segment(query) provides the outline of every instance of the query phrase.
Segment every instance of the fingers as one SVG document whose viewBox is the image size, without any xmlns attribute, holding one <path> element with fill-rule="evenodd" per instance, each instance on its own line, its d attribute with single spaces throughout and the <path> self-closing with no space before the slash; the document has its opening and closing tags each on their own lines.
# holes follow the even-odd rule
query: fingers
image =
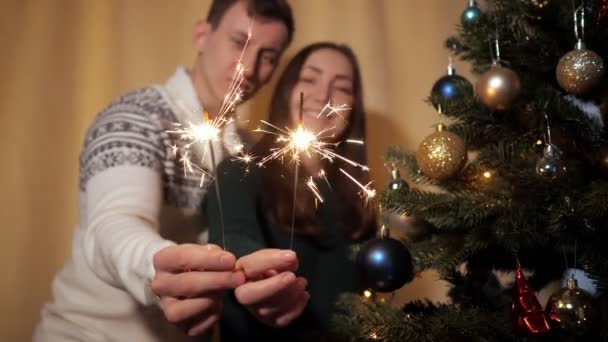
<svg viewBox="0 0 608 342">
<path fill-rule="evenodd" d="M 235 268 L 236 260 L 233 254 L 222 250 L 220 247 L 211 244 L 205 245 L 185 244 L 166 247 L 154 255 L 153 262 L 154 267 L 157 272 L 171 272 L 169 273 L 182 272 L 186 270 L 232 271 Z"/>
<path fill-rule="evenodd" d="M 163 297 L 160 301 L 160 305 L 167 320 L 181 327 L 191 336 L 199 335 L 203 333 L 213 326 L 219 319 L 222 307 L 221 294 L 216 294 L 214 296 L 181 300 L 170 297 Z"/>
<path fill-rule="evenodd" d="M 307 304 L 310 298 L 310 294 L 307 292 L 302 292 L 296 301 L 292 309 L 283 315 L 279 317 L 275 320 L 275 325 L 278 327 L 285 327 L 295 319 L 301 315 Z"/>
<path fill-rule="evenodd" d="M 291 310 L 292 307 L 299 297 L 305 290 L 307 286 L 307 282 L 305 278 L 299 277 L 294 284 L 278 293 L 276 295 L 269 299 L 251 307 L 255 315 L 268 321 L 273 322 L 277 316 L 281 315 Z"/>
<path fill-rule="evenodd" d="M 219 311 L 221 306 L 221 300 L 220 296 L 216 295 L 215 296 L 196 298 L 181 300 L 171 297 L 162 297 L 160 301 L 160 306 L 167 320 L 172 323 L 177 324 L 187 321 L 205 314 L 212 314 Z"/>
<path fill-rule="evenodd" d="M 236 262 L 236 269 L 242 269 L 248 279 L 255 279 L 265 274 L 269 270 L 275 270 L 279 272 L 289 271 L 294 273 L 298 267 L 298 262 L 296 254 L 292 250 L 269 249 L 263 249 L 242 257 Z"/>
<path fill-rule="evenodd" d="M 166 296 L 178 298 L 189 298 L 224 290 L 237 288 L 245 282 L 245 278 L 243 272 L 230 272 L 194 271 L 192 272 L 185 272 L 177 274 L 165 273 L 158 273 L 150 285 L 153 292 L 158 296 Z"/>
<path fill-rule="evenodd" d="M 267 300 L 283 290 L 294 284 L 297 280 L 296 276 L 291 272 L 284 272 L 263 280 L 248 282 L 236 288 L 235 295 L 239 303 L 243 305 L 252 305 Z"/>
<path fill-rule="evenodd" d="M 218 321 L 220 317 L 220 316 L 219 312 L 208 317 L 204 320 L 198 324 L 194 326 L 189 330 L 188 331 L 188 335 L 191 336 L 196 336 L 200 335 L 209 329 Z"/>
</svg>

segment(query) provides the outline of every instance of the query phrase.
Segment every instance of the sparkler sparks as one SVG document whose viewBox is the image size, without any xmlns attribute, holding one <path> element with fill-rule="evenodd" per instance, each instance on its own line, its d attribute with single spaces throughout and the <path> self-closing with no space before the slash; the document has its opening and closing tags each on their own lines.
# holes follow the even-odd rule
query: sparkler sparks
<svg viewBox="0 0 608 342">
<path fill-rule="evenodd" d="M 318 201 L 322 203 L 324 202 L 322 195 L 321 197 L 320 191 L 313 177 L 311 176 L 307 182 L 307 186 L 315 196 Z"/>
<path fill-rule="evenodd" d="M 235 67 L 231 82 L 218 112 L 212 119 L 207 112 L 203 113 L 201 109 L 187 108 L 181 101 L 175 104 L 192 118 L 202 118 L 202 121 L 181 123 L 175 123 L 175 130 L 167 132 L 179 135 L 179 140 L 183 142 L 180 146 L 172 146 L 174 155 L 180 155 L 179 161 L 183 164 L 185 173 L 194 173 L 197 169 L 201 174 L 200 186 L 202 187 L 206 176 L 212 176 L 209 172 L 198 166 L 191 160 L 194 154 L 191 150 L 194 145 L 209 146 L 209 157 L 206 150 L 201 158 L 201 164 L 204 164 L 207 157 L 211 158 L 212 169 L 217 164 L 214 159 L 212 142 L 220 141 L 224 128 L 229 124 L 235 121 L 235 112 L 236 108 L 243 98 L 242 86 L 245 79 L 244 74 L 246 68 L 242 61 L 246 49 L 252 36 L 250 28 L 247 38 Z M 236 146 L 228 146 L 228 148 L 234 151 L 242 151 L 242 146 L 240 143 Z"/>
<path fill-rule="evenodd" d="M 227 120 L 218 118 L 210 119 L 207 112 L 205 112 L 202 123 L 195 124 L 189 121 L 183 129 L 181 124 L 175 123 L 176 129 L 168 133 L 179 135 L 179 140 L 185 142 L 180 146 L 172 145 L 172 151 L 175 156 L 180 156 L 179 161 L 183 164 L 185 174 L 190 173 L 194 174 L 196 170 L 201 172 L 201 178 L 199 184 L 202 188 L 206 176 L 212 176 L 212 174 L 192 161 L 192 157 L 194 154 L 191 150 L 192 146 L 199 144 L 202 146 L 208 146 L 208 151 L 213 153 L 213 148 L 212 143 L 220 140 L 221 133 L 223 128 L 231 120 Z M 205 149 L 201 158 L 201 164 L 203 164 L 207 158 L 207 149 Z M 215 158 L 212 158 L 211 163 L 215 167 Z"/>
<path fill-rule="evenodd" d="M 176 129 L 167 133 L 179 135 L 179 140 L 184 143 L 172 147 L 173 156 L 180 156 L 179 161 L 183 164 L 184 172 L 194 174 L 196 169 L 201 172 L 199 186 L 203 187 L 207 174 L 214 179 L 213 173 L 217 164 L 213 143 L 223 139 L 226 145 L 230 142 L 222 138 L 224 128 L 235 120 L 235 109 L 243 99 L 243 87 L 245 67 L 243 63 L 243 57 L 251 38 L 251 26 L 247 38 L 235 67 L 234 75 L 218 112 L 212 119 L 208 113 L 199 108 L 195 109 L 188 108 L 179 102 L 175 104 L 192 118 L 202 118 L 202 121 L 181 123 L 175 124 Z M 216 182 L 215 190 L 219 208 L 222 231 L 222 241 L 224 249 L 226 249 L 224 221 L 219 183 Z M 192 160 L 193 153 L 190 149 L 195 145 L 203 147 L 203 154 L 201 158 L 201 166 L 197 166 Z M 243 147 L 239 142 L 239 146 L 227 146 L 230 150 L 242 152 Z M 208 156 L 210 160 L 210 170 L 205 170 L 203 166 Z"/>
<path fill-rule="evenodd" d="M 358 181 L 351 175 L 347 172 L 341 168 L 339 170 L 352 181 L 362 190 L 362 194 L 366 195 L 365 196 L 366 201 L 368 201 L 372 199 L 376 196 L 376 190 L 371 188 L 372 181 L 365 185 L 362 184 Z"/>
<path fill-rule="evenodd" d="M 249 168 L 250 164 L 257 158 L 255 156 L 249 153 L 244 152 L 244 145 L 240 144 L 240 145 L 236 147 L 237 154 L 233 157 L 233 159 L 242 163 L 245 165 L 245 172 L 249 173 Z"/>
<path fill-rule="evenodd" d="M 369 171 L 368 167 L 351 160 L 333 151 L 340 143 L 332 143 L 324 141 L 334 136 L 329 133 L 335 128 L 332 127 L 317 133 L 307 130 L 301 122 L 295 130 L 287 128 L 282 129 L 262 119 L 261 123 L 269 127 L 266 129 L 259 128 L 254 131 L 278 136 L 275 143 L 284 145 L 281 147 L 275 148 L 271 150 L 271 154 L 262 158 L 258 165 L 262 166 L 270 160 L 278 159 L 282 160 L 288 155 L 294 163 L 299 163 L 302 154 L 311 156 L 315 154 L 333 163 L 336 159 L 342 161 L 352 166 L 357 167 L 365 171 Z M 346 140 L 345 143 L 350 143 L 363 144 L 361 140 Z"/>
<path fill-rule="evenodd" d="M 333 137 L 332 131 L 336 128 L 334 126 L 318 132 L 314 132 L 306 129 L 303 123 L 302 117 L 303 115 L 302 110 L 303 94 L 301 94 L 300 102 L 300 119 L 297 127 L 295 130 L 287 128 L 282 129 L 264 120 L 260 121 L 266 128 L 258 128 L 254 131 L 274 135 L 277 137 L 276 142 L 279 146 L 270 150 L 270 154 L 264 157 L 257 164 L 261 167 L 266 163 L 272 160 L 283 160 L 288 157 L 295 164 L 296 171 L 301 161 L 301 155 L 311 157 L 315 155 L 332 163 L 336 161 L 341 161 L 367 172 L 370 169 L 365 165 L 360 164 L 337 153 L 333 150 L 341 143 L 326 142 Z M 361 193 L 367 202 L 375 196 L 375 190 L 371 190 L 371 183 L 363 185 L 359 182 L 351 175 L 343 169 L 339 170 L 363 190 Z M 317 116 L 325 115 L 329 116 L 334 115 L 341 115 L 340 113 L 351 108 L 344 105 L 333 107 L 328 102 Z M 318 201 L 323 202 L 323 198 L 314 177 L 310 177 L 307 181 L 306 185 Z M 342 142 L 361 145 L 365 143 L 361 140 L 349 139 Z M 324 170 L 321 170 L 317 177 L 323 179 L 330 185 Z"/>
<path fill-rule="evenodd" d="M 328 102 L 324 107 L 317 115 L 316 117 L 319 118 L 324 115 L 330 117 L 328 116 L 336 115 L 343 119 L 344 119 L 342 112 L 345 111 L 350 110 L 350 107 L 344 104 L 336 106 L 335 107 L 331 105 L 331 102 Z"/>
<path fill-rule="evenodd" d="M 288 128 L 282 129 L 265 120 L 260 121 L 266 128 L 258 128 L 254 131 L 277 136 L 276 143 L 281 146 L 269 150 L 270 154 L 264 157 L 258 162 L 258 166 L 262 167 L 271 160 L 283 160 L 288 156 L 294 164 L 293 206 L 290 245 L 290 249 L 293 249 L 293 236 L 294 232 L 299 168 L 302 155 L 319 157 L 330 162 L 341 161 L 365 171 L 369 171 L 368 167 L 347 158 L 333 151 L 340 143 L 325 142 L 334 136 L 330 133 L 336 128 L 334 126 L 318 132 L 314 132 L 306 129 L 303 123 L 303 93 L 300 93 L 300 108 L 298 125 L 295 130 Z M 341 112 L 351 109 L 347 106 L 342 105 L 335 107 L 328 102 L 316 116 L 318 118 L 323 115 L 329 116 L 336 115 L 342 117 Z M 375 196 L 375 191 L 370 188 L 371 182 L 364 186 L 351 175 L 342 169 L 339 170 L 365 191 L 360 192 L 366 197 L 366 202 Z M 324 201 L 315 179 L 311 176 L 305 184 L 315 196 L 315 203 Z M 321 170 L 318 177 L 323 179 L 329 184 L 325 171 Z M 348 139 L 344 143 L 364 144 L 359 140 Z"/>
</svg>

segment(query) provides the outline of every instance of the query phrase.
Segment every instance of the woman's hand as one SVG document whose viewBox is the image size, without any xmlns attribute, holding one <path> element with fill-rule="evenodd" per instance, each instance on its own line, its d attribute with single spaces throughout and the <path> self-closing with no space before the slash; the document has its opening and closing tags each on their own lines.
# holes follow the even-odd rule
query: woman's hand
<svg viewBox="0 0 608 342">
<path fill-rule="evenodd" d="M 244 273 L 247 281 L 236 288 L 235 293 L 238 302 L 242 305 L 261 322 L 267 325 L 275 327 L 282 327 L 286 326 L 303 312 L 311 295 L 306 291 L 307 279 L 300 277 L 296 277 L 294 273 L 298 267 L 298 260 L 296 254 L 291 250 L 263 249 L 242 257 L 236 263 L 237 270 Z"/>
</svg>

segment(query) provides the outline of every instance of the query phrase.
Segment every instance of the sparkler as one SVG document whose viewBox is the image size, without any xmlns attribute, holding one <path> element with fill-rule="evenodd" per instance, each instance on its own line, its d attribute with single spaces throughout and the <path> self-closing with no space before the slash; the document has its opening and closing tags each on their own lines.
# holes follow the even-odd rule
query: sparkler
<svg viewBox="0 0 608 342">
<path fill-rule="evenodd" d="M 364 185 L 358 181 L 351 175 L 344 170 L 344 169 L 340 168 L 339 171 L 340 171 L 358 186 L 361 190 L 363 195 L 364 195 L 366 202 L 368 202 L 373 199 L 376 195 L 376 190 L 371 188 L 372 181 L 371 183 L 371 180 L 368 184 Z"/>
<path fill-rule="evenodd" d="M 302 109 L 300 109 L 300 116 L 299 123 L 295 131 L 288 128 L 282 129 L 264 120 L 260 122 L 269 128 L 267 129 L 258 128 L 254 131 L 278 136 L 276 142 L 284 145 L 283 147 L 272 149 L 270 154 L 261 159 L 258 165 L 262 166 L 269 161 L 278 159 L 282 160 L 287 156 L 291 156 L 293 162 L 299 163 L 301 153 L 304 153 L 308 156 L 315 154 L 328 161 L 333 162 L 337 159 L 342 161 L 350 165 L 361 169 L 365 171 L 369 171 L 368 167 L 351 160 L 333 151 L 340 143 L 335 143 L 325 142 L 325 140 L 334 136 L 330 133 L 336 127 L 331 127 L 316 133 L 308 130 L 304 126 L 302 122 Z M 322 111 L 330 111 L 325 115 L 329 116 L 334 114 L 338 115 L 347 108 L 343 106 L 337 107 L 333 107 L 326 105 Z M 344 142 L 362 145 L 365 143 L 360 140 L 349 139 Z M 301 93 L 301 103 L 303 95 Z"/>
<path fill-rule="evenodd" d="M 333 136 L 330 132 L 336 128 L 331 127 L 318 132 L 307 130 L 303 124 L 303 93 L 300 93 L 300 107 L 298 124 L 295 130 L 287 128 L 282 129 L 264 120 L 260 122 L 268 127 L 265 129 L 259 128 L 254 131 L 278 136 L 275 142 L 283 146 L 270 149 L 270 154 L 262 158 L 257 164 L 261 167 L 266 163 L 272 160 L 283 160 L 288 156 L 294 164 L 293 197 L 292 217 L 290 239 L 290 249 L 293 249 L 293 239 L 294 233 L 299 170 L 301 155 L 311 157 L 315 155 L 330 162 L 341 161 L 367 172 L 369 168 L 345 157 L 333 151 L 340 143 L 333 143 L 324 141 Z M 366 185 L 361 184 L 357 179 L 340 167 L 341 173 L 345 175 L 361 189 L 361 193 L 367 202 L 376 196 L 376 192 L 371 187 L 371 182 Z M 328 103 L 316 117 L 336 115 L 343 118 L 340 112 L 351 109 L 344 105 L 335 107 Z M 323 203 L 323 198 L 314 178 L 310 177 L 306 184 L 317 200 Z M 331 186 L 323 169 L 317 176 L 323 179 Z M 363 141 L 350 139 L 343 142 L 364 145 Z"/>
<path fill-rule="evenodd" d="M 226 249 L 225 238 L 225 229 L 223 212 L 219 182 L 217 182 L 217 174 L 213 175 L 214 171 L 209 172 L 202 167 L 197 166 L 192 160 L 194 153 L 190 151 L 193 145 L 208 146 L 210 162 L 213 170 L 216 166 L 216 158 L 213 146 L 214 142 L 221 140 L 223 129 L 230 123 L 235 122 L 235 112 L 236 108 L 243 98 L 242 86 L 244 79 L 245 66 L 242 61 L 246 49 L 251 38 L 251 27 L 248 32 L 247 38 L 235 67 L 235 71 L 227 91 L 216 117 L 210 118 L 208 112 L 203 113 L 201 109 L 196 109 L 188 108 L 180 102 L 175 103 L 191 117 L 203 117 L 202 122 L 188 122 L 184 125 L 176 123 L 174 131 L 168 131 L 168 133 L 179 135 L 179 140 L 185 142 L 179 146 L 172 146 L 172 151 L 175 156 L 180 155 L 179 161 L 183 164 L 185 173 L 194 173 L 196 169 L 201 172 L 200 187 L 205 183 L 206 176 L 211 176 L 211 181 L 216 180 L 215 192 L 218 203 L 222 232 L 222 238 L 223 248 Z M 242 154 L 243 147 L 240 143 L 236 146 L 232 146 L 231 150 L 240 151 Z M 201 160 L 202 165 L 207 158 L 207 151 L 204 150 Z M 248 155 L 242 155 L 243 160 L 249 159 Z"/>
</svg>

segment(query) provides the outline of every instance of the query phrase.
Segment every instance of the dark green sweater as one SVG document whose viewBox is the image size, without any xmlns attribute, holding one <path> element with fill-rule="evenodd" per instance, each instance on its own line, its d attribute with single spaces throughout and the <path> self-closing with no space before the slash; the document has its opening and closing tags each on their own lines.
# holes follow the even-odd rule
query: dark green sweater
<svg viewBox="0 0 608 342">
<path fill-rule="evenodd" d="M 327 185 L 321 188 L 325 202 L 318 209 L 322 232 L 321 236 L 314 238 L 299 236 L 294 236 L 294 248 L 299 260 L 299 269 L 296 274 L 308 279 L 308 288 L 311 298 L 303 314 L 286 328 L 271 328 L 262 324 L 235 300 L 233 291 L 224 298 L 224 307 L 220 324 L 222 341 L 244 341 L 287 340 L 295 341 L 306 338 L 310 333 L 321 333 L 328 328 L 338 295 L 344 292 L 361 292 L 360 284 L 356 272 L 353 257 L 353 248 L 356 243 L 346 239 L 334 229 L 340 217 L 344 217 L 340 205 Z M 216 181 L 220 185 L 224 216 L 226 249 L 238 258 L 264 248 L 289 249 L 290 233 L 270 223 L 267 216 L 269 206 L 267 193 L 263 187 L 260 169 L 252 166 L 247 174 L 242 164 L 227 159 L 218 168 L 218 177 Z M 222 246 L 222 235 L 218 204 L 214 189 L 210 188 L 205 202 L 206 216 L 208 220 L 210 242 Z"/>
</svg>

